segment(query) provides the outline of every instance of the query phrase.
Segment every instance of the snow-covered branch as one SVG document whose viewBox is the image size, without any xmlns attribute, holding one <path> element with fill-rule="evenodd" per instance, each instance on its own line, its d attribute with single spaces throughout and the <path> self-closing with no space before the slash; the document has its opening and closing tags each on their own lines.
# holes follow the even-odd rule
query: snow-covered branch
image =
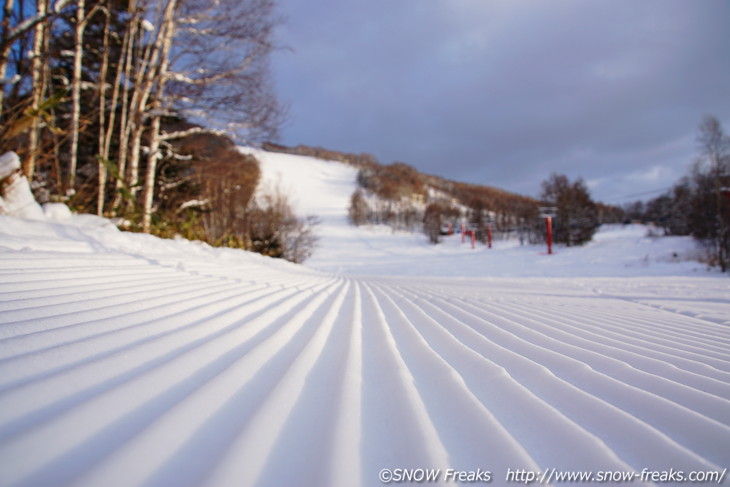
<svg viewBox="0 0 730 487">
<path fill-rule="evenodd" d="M 185 137 L 190 135 L 201 134 L 222 135 L 226 135 L 226 131 L 200 127 L 194 127 L 189 129 L 161 134 L 160 136 L 160 140 L 163 141 L 173 140 Z"/>
<path fill-rule="evenodd" d="M 8 31 L 8 32 L 4 40 L 8 46 L 8 50 L 12 44 L 32 29 L 38 24 L 45 21 L 52 16 L 58 15 L 65 6 L 70 3 L 70 0 L 60 0 L 55 4 L 54 8 L 47 11 L 39 13 L 24 20 Z M 4 49 L 7 46 L 3 46 Z"/>
</svg>

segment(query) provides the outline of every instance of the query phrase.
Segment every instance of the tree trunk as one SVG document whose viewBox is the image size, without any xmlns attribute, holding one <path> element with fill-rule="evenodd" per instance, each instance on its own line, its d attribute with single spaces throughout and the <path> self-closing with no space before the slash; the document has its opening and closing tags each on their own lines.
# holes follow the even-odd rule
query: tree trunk
<svg viewBox="0 0 730 487">
<path fill-rule="evenodd" d="M 172 27 L 168 28 L 168 22 L 172 25 L 174 12 L 176 5 L 176 0 L 167 0 L 154 41 L 147 51 L 149 55 L 144 58 L 149 60 L 142 65 L 144 69 L 140 84 L 136 85 L 133 97 L 137 101 L 131 104 L 133 126 L 131 134 L 131 146 L 127 171 L 128 176 L 127 185 L 131 194 L 129 205 L 133 204 L 139 189 L 139 174 L 140 152 L 144 130 L 144 120 L 148 113 L 147 106 L 154 87 L 159 85 L 161 66 L 167 62 L 163 57 L 163 53 L 165 49 L 169 50 L 169 40 L 165 38 L 168 31 L 172 37 Z"/>
<path fill-rule="evenodd" d="M 151 126 L 151 138 L 147 163 L 143 194 L 143 212 L 142 231 L 145 233 L 150 233 L 151 227 L 151 218 L 154 195 L 157 162 L 159 158 L 159 146 L 160 139 L 159 135 L 161 122 L 159 115 L 154 115 Z M 160 103 L 156 100 L 155 107 L 159 107 Z"/>
<path fill-rule="evenodd" d="M 151 137 L 143 197 L 143 232 L 149 233 L 151 229 L 151 218 L 154 195 L 157 162 L 159 158 L 161 115 L 162 101 L 164 97 L 164 89 L 168 74 L 170 51 L 175 29 L 174 14 L 176 7 L 177 0 L 169 0 L 165 12 L 161 29 L 162 41 L 160 59 L 160 65 L 157 75 L 157 92 L 155 97 L 151 130 Z"/>
<path fill-rule="evenodd" d="M 140 19 L 136 13 L 131 19 L 125 35 L 122 52 L 120 56 L 117 81 L 119 79 L 123 68 L 124 78 L 124 83 L 122 87 L 122 106 L 120 117 L 119 149 L 118 158 L 118 172 L 115 187 L 116 192 L 113 204 L 113 213 L 116 214 L 122 203 L 122 190 L 125 184 L 127 156 L 129 147 L 129 140 L 131 127 L 129 118 L 130 112 L 130 101 L 129 97 L 130 85 L 129 81 L 132 77 L 133 57 L 135 46 L 135 40 Z M 135 12 L 136 6 L 136 2 L 130 2 L 129 13 Z"/>
<path fill-rule="evenodd" d="M 107 179 L 107 170 L 105 154 L 106 136 L 106 82 L 109 60 L 110 25 L 111 17 L 110 13 L 107 9 L 103 34 L 102 63 L 100 68 L 99 81 L 99 114 L 98 171 L 97 215 L 103 216 L 106 192 L 105 190 Z M 113 126 L 113 115 L 110 114 L 110 122 Z M 114 110 L 114 105 L 111 105 L 112 114 Z"/>
<path fill-rule="evenodd" d="M 44 74 L 44 66 L 42 60 L 43 50 L 47 26 L 46 22 L 42 22 L 36 25 L 33 43 L 31 72 L 32 80 L 32 99 L 33 107 L 37 108 L 45 96 L 46 82 Z M 24 165 L 24 172 L 29 181 L 33 180 L 38 152 L 41 126 L 41 122 L 39 117 L 34 117 L 29 135 L 29 153 Z M 46 0 L 37 0 L 37 7 L 38 13 L 46 14 L 48 5 Z"/>
<path fill-rule="evenodd" d="M 80 97 L 82 69 L 83 49 L 83 36 L 86 23 L 85 0 L 77 0 L 77 7 L 75 33 L 74 63 L 73 68 L 72 91 L 71 137 L 70 159 L 68 171 L 69 171 L 66 190 L 67 195 L 75 195 L 77 161 L 78 157 L 78 148 L 80 125 Z"/>
</svg>

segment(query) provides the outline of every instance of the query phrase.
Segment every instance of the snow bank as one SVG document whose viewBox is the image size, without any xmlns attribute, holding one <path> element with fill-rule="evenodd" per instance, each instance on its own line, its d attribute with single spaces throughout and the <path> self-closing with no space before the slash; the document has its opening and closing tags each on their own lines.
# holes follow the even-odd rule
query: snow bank
<svg viewBox="0 0 730 487">
<path fill-rule="evenodd" d="M 43 205 L 43 211 L 46 218 L 51 220 L 60 221 L 69 220 L 73 217 L 71 210 L 65 204 L 59 203 L 47 203 Z"/>
<path fill-rule="evenodd" d="M 29 185 L 27 178 L 20 173 L 20 162 L 18 156 L 13 152 L 9 152 L 0 156 L 0 215 L 5 214 L 25 218 L 39 219 L 44 217 L 43 211 L 34 198 Z"/>
</svg>

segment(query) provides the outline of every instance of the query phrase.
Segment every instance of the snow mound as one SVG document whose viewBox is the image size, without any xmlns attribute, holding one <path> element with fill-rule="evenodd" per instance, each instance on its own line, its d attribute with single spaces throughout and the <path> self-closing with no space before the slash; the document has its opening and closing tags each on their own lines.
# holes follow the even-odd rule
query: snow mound
<svg viewBox="0 0 730 487">
<path fill-rule="evenodd" d="M 17 155 L 13 152 L 9 152 L 4 154 L 0 155 L 0 215 L 11 215 L 19 217 L 35 219 L 40 219 L 44 218 L 43 211 L 33 197 L 28 180 L 20 171 L 21 164 Z"/>
<path fill-rule="evenodd" d="M 45 217 L 51 220 L 59 221 L 71 219 L 72 213 L 68 206 L 64 204 L 60 203 L 47 203 L 42 206 Z"/>
</svg>

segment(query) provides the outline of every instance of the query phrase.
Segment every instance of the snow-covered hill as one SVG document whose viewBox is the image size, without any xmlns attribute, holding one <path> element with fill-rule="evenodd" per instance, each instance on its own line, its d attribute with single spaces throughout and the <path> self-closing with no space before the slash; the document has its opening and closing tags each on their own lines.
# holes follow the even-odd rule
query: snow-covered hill
<svg viewBox="0 0 730 487">
<path fill-rule="evenodd" d="M 491 485 L 552 479 L 567 472 L 598 476 L 636 474 L 633 483 L 695 473 L 726 476 L 730 460 L 730 285 L 726 277 L 685 260 L 692 247 L 686 240 L 653 239 L 639 226 L 605 229 L 590 246 L 541 256 L 543 249 L 499 241 L 494 249 L 472 249 L 455 237 L 434 248 L 418 235 L 393 235 L 380 229 L 352 228 L 345 223 L 346 204 L 354 185 L 354 171 L 338 164 L 263 154 L 264 177 L 280 180 L 304 210 L 321 217 L 321 248 L 305 267 L 238 251 L 120 232 L 94 216 L 75 216 L 66 220 L 34 221 L 0 216 L 0 486 L 374 486 L 402 478 L 405 469 L 432 469 L 438 485 L 466 485 L 491 480 Z M 448 469 L 467 471 L 459 482 Z"/>
<path fill-rule="evenodd" d="M 556 254 L 547 257 L 545 246 L 521 246 L 517 240 L 495 241 L 492 250 L 480 244 L 473 251 L 470 244 L 463 244 L 460 235 L 445 237 L 444 242 L 436 246 L 429 244 L 425 235 L 393 232 L 389 227 L 355 227 L 348 224 L 347 213 L 350 197 L 355 190 L 357 170 L 341 163 L 300 156 L 268 152 L 245 147 L 244 151 L 254 154 L 261 162 L 264 189 L 279 186 L 288 194 L 301 215 L 316 215 L 323 221 L 316 230 L 320 238 L 319 248 L 306 264 L 310 267 L 326 271 L 353 274 L 383 275 L 500 277 L 565 277 L 588 276 L 601 277 L 707 275 L 707 268 L 696 260 L 700 252 L 690 238 L 658 238 L 652 235 L 651 229 L 643 225 L 620 225 L 603 228 L 588 246 L 575 248 L 558 248 Z"/>
</svg>

